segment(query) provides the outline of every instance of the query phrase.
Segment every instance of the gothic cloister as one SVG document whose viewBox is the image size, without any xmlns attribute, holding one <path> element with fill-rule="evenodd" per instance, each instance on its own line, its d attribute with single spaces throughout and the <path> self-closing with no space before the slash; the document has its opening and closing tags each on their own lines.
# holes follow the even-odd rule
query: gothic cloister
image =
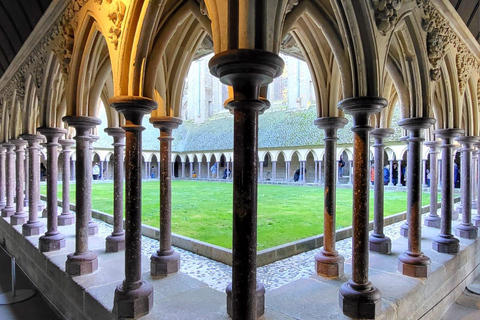
<svg viewBox="0 0 480 320">
<path fill-rule="evenodd" d="M 0 143 L 0 243 L 16 259 L 44 295 L 69 319 L 225 319 L 304 319 L 341 318 L 396 319 L 438 318 L 464 287 L 480 273 L 477 206 L 480 195 L 480 128 L 479 107 L 480 87 L 479 2 L 474 0 L 252 0 L 22 0 L 0 3 Z M 324 232 L 311 277 L 269 294 L 257 279 L 257 181 L 290 180 L 297 167 L 304 182 L 324 185 Z M 179 270 L 182 257 L 171 245 L 171 179 L 196 175 L 209 178 L 211 165 L 232 171 L 233 205 L 232 283 L 221 293 L 191 280 Z M 285 68 L 280 51 L 306 62 L 312 78 L 316 118 L 313 123 L 323 146 L 315 148 L 259 148 L 259 125 L 271 106 L 269 85 Z M 213 53 L 208 65 L 211 74 L 227 86 L 226 99 L 216 97 L 233 116 L 233 147 L 215 150 L 180 150 L 172 132 L 182 129 L 182 103 L 186 75 L 193 61 Z M 375 166 L 375 183 L 371 191 L 370 162 L 406 161 L 407 219 L 400 229 L 404 239 L 392 241 L 384 233 L 384 191 L 382 166 Z M 345 155 L 353 193 L 352 258 L 347 260 L 337 251 L 335 229 L 337 172 L 339 155 Z M 150 178 L 152 165 L 160 181 L 159 248 L 148 257 L 142 256 L 142 178 Z M 92 173 L 106 169 L 114 184 L 113 233 L 103 240 L 96 236 L 98 227 L 92 217 Z M 461 207 L 454 210 L 454 151 L 461 153 Z M 431 203 L 427 217 L 422 217 L 421 199 L 427 158 L 429 162 Z M 145 126 L 158 128 L 159 153 L 142 149 Z M 104 153 L 97 147 L 101 114 L 106 114 L 106 134 L 113 139 L 113 149 Z M 47 189 L 46 211 L 39 199 L 39 183 L 44 170 Z M 375 193 L 373 232 L 369 233 L 369 192 Z M 350 144 L 339 144 L 338 131 L 350 127 Z M 386 147 L 385 140 L 397 130 L 403 133 L 397 144 Z M 59 170 L 63 179 L 61 213 L 57 204 Z M 68 198 L 70 176 L 75 174 L 76 198 Z M 102 169 L 92 168 L 93 161 L 102 163 Z"/>
</svg>

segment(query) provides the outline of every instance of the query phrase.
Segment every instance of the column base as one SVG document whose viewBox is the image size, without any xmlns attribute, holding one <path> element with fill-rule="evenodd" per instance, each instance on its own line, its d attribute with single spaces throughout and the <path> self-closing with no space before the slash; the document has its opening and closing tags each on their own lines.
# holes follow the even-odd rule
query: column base
<svg viewBox="0 0 480 320">
<path fill-rule="evenodd" d="M 455 235 L 461 238 L 472 239 L 476 239 L 478 235 L 478 228 L 472 224 L 468 224 L 460 224 L 455 227 Z"/>
<path fill-rule="evenodd" d="M 366 285 L 357 285 L 350 281 L 345 283 L 340 287 L 339 294 L 339 305 L 345 315 L 352 318 L 369 319 L 373 319 L 380 314 L 382 309 L 381 292 L 369 283 Z"/>
<path fill-rule="evenodd" d="M 472 217 L 472 222 L 474 226 L 479 227 L 480 227 L 480 215 L 476 215 Z"/>
<path fill-rule="evenodd" d="M 15 213 L 14 215 L 10 216 L 10 224 L 13 225 L 21 225 L 25 224 L 28 220 L 28 215 L 24 213 L 18 214 Z"/>
<path fill-rule="evenodd" d="M 61 226 L 71 225 L 75 223 L 75 216 L 73 213 L 63 214 L 59 215 L 57 221 L 58 221 L 58 225 Z"/>
<path fill-rule="evenodd" d="M 455 207 L 454 210 L 457 214 L 461 214 L 463 210 L 463 205 L 462 203 L 458 203 Z"/>
<path fill-rule="evenodd" d="M 398 260 L 398 271 L 404 275 L 412 277 L 419 277 L 428 278 L 430 271 L 430 266 L 431 260 L 421 252 L 418 254 L 414 254 L 408 251 L 399 255 Z"/>
<path fill-rule="evenodd" d="M 30 236 L 39 235 L 43 233 L 44 233 L 44 224 L 39 221 L 35 221 L 37 222 L 29 222 L 25 223 L 22 227 L 22 234 L 25 236 Z"/>
<path fill-rule="evenodd" d="M 452 221 L 458 220 L 459 218 L 459 212 L 457 210 L 453 210 L 452 213 Z"/>
<path fill-rule="evenodd" d="M 439 235 L 433 239 L 432 246 L 433 250 L 442 253 L 455 254 L 459 252 L 459 240 L 452 235 L 445 236 L 441 235 Z"/>
<path fill-rule="evenodd" d="M 5 206 L 1 211 L 1 217 L 9 217 L 13 215 L 14 215 L 15 211 L 16 211 L 14 207 L 12 206 Z"/>
<path fill-rule="evenodd" d="M 473 209 L 477 209 L 478 205 L 477 200 L 473 200 L 471 203 L 471 208 Z"/>
<path fill-rule="evenodd" d="M 265 312 L 265 289 L 262 283 L 257 282 L 256 289 L 256 313 L 257 317 L 261 317 Z M 226 287 L 227 301 L 227 313 L 230 318 L 232 317 L 232 283 L 231 283 Z"/>
<path fill-rule="evenodd" d="M 46 234 L 40 237 L 39 240 L 39 248 L 41 252 L 46 252 L 57 251 L 65 247 L 66 243 L 65 235 L 64 235 L 60 233 L 50 235 Z"/>
<path fill-rule="evenodd" d="M 404 238 L 408 238 L 408 225 L 409 224 L 405 223 L 400 227 L 400 232 L 401 236 L 406 237 Z"/>
<path fill-rule="evenodd" d="M 6 204 L 6 202 L 5 201 L 1 201 L 0 204 L 0 210 L 4 208 L 5 208 Z"/>
<path fill-rule="evenodd" d="M 158 253 L 160 252 L 155 253 L 150 257 L 151 263 L 150 262 L 151 268 L 151 277 L 163 277 L 171 275 L 177 273 L 180 269 L 180 254 L 172 250 L 172 253 L 168 255 L 162 255 Z"/>
<path fill-rule="evenodd" d="M 335 278 L 340 277 L 344 275 L 344 257 L 340 255 L 336 254 L 334 255 L 327 252 L 322 250 L 314 256 L 316 268 L 317 275 L 329 278 Z"/>
<path fill-rule="evenodd" d="M 41 217 L 44 218 L 48 218 L 48 211 L 46 207 L 42 210 L 42 214 Z"/>
<path fill-rule="evenodd" d="M 37 207 L 38 209 L 38 211 L 43 211 L 44 207 L 45 209 L 45 204 L 41 201 L 40 200 Z"/>
<path fill-rule="evenodd" d="M 106 252 L 117 252 L 125 250 L 125 234 L 117 235 L 112 235 L 114 234 L 107 236 L 106 241 Z"/>
<path fill-rule="evenodd" d="M 67 255 L 66 268 L 66 273 L 72 276 L 79 276 L 95 272 L 98 268 L 98 261 L 97 254 L 93 252 L 89 251 L 89 252 L 83 254 L 75 255 L 74 253 Z"/>
<path fill-rule="evenodd" d="M 94 235 L 98 233 L 98 224 L 93 221 L 89 221 L 88 224 L 88 235 L 90 236 Z"/>
<path fill-rule="evenodd" d="M 437 215 L 436 216 L 432 216 L 428 215 L 425 219 L 424 221 L 424 225 L 428 227 L 439 228 L 441 227 L 441 217 Z"/>
<path fill-rule="evenodd" d="M 123 284 L 118 285 L 115 291 L 113 313 L 116 314 L 119 319 L 136 319 L 148 314 L 153 306 L 153 285 L 142 280 L 138 288 L 131 290 L 126 290 L 123 288 Z"/>
<path fill-rule="evenodd" d="M 383 237 L 376 236 L 372 234 L 372 235 L 369 236 L 369 248 L 371 252 L 376 252 L 380 254 L 390 254 L 391 252 L 391 239 L 388 237 L 383 235 Z"/>
</svg>

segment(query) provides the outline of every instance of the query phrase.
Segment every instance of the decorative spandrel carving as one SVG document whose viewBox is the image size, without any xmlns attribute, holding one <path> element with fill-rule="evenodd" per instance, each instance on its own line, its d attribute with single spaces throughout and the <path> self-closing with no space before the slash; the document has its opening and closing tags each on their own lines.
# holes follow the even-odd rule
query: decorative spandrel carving
<svg viewBox="0 0 480 320">
<path fill-rule="evenodd" d="M 381 34 L 386 35 L 394 27 L 396 22 L 398 18 L 397 15 L 397 11 L 401 8 L 403 0 L 373 0 L 373 4 L 375 11 L 375 21 L 378 29 Z"/>
<path fill-rule="evenodd" d="M 109 7 L 108 16 L 109 20 L 114 24 L 110 27 L 108 37 L 111 41 L 115 49 L 117 49 L 119 40 L 122 30 L 122 23 L 124 19 L 125 15 L 126 7 L 124 3 L 120 0 L 110 1 L 107 0 L 107 2 L 111 2 Z"/>
</svg>

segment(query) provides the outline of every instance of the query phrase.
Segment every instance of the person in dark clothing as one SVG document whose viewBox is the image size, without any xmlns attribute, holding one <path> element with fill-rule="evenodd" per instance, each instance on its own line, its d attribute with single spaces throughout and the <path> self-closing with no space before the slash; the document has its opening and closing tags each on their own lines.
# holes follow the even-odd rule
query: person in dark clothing
<svg viewBox="0 0 480 320">
<path fill-rule="evenodd" d="M 393 185 L 397 185 L 398 183 L 398 165 L 397 163 L 393 163 L 392 180 Z"/>
<path fill-rule="evenodd" d="M 300 169 L 297 169 L 294 174 L 294 180 L 296 183 L 299 179 L 300 175 Z"/>
</svg>

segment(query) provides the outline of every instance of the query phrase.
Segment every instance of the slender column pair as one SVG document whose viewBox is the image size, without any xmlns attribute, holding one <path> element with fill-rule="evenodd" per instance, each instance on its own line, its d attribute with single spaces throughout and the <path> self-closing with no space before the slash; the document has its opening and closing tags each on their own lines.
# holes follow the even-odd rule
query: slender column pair
<svg viewBox="0 0 480 320">
<path fill-rule="evenodd" d="M 353 142 L 354 146 L 353 165 L 355 173 L 353 181 L 353 223 L 353 235 L 352 240 L 355 250 L 352 250 L 352 278 L 341 286 L 339 292 L 339 301 L 340 307 L 345 315 L 354 318 L 367 318 L 372 319 L 381 312 L 381 292 L 371 284 L 368 278 L 369 256 L 369 217 L 370 163 L 369 134 L 372 129 L 369 122 L 370 116 L 381 111 L 388 104 L 385 99 L 377 97 L 358 97 L 342 100 L 338 105 L 345 113 L 353 115 Z"/>
<path fill-rule="evenodd" d="M 413 277 L 429 277 L 431 259 L 422 253 L 421 248 L 421 229 L 422 225 L 421 220 L 422 192 L 422 161 L 421 154 L 423 141 L 422 130 L 427 129 L 435 123 L 435 119 L 419 117 L 421 118 L 410 118 L 399 121 L 399 125 L 409 132 L 408 143 L 408 158 L 407 185 L 407 216 L 409 217 L 408 236 L 408 247 L 406 251 L 398 257 L 398 269 L 403 275 L 407 275 Z"/>
<path fill-rule="evenodd" d="M 47 175 L 46 179 L 47 183 L 47 232 L 39 238 L 39 248 L 41 252 L 46 252 L 59 250 L 66 246 L 65 236 L 58 231 L 58 215 L 57 196 L 58 174 L 58 148 L 60 145 L 58 141 L 60 137 L 64 136 L 67 131 L 65 129 L 59 128 L 42 127 L 37 129 L 39 133 L 46 137 L 47 142 L 44 144 L 47 150 Z"/>
<path fill-rule="evenodd" d="M 336 238 L 335 228 L 336 212 L 336 185 L 337 170 L 336 153 L 338 137 L 337 136 L 337 130 L 344 127 L 348 120 L 342 117 L 327 117 L 315 119 L 314 124 L 319 128 L 325 130 L 325 156 L 325 167 L 326 173 L 325 177 L 324 198 L 324 233 L 323 248 L 315 256 L 317 274 L 326 277 L 341 277 L 344 273 L 344 260 L 343 256 L 339 255 L 335 248 Z"/>
<path fill-rule="evenodd" d="M 107 236 L 106 241 L 106 252 L 116 252 L 125 250 L 125 233 L 123 229 L 123 203 L 124 197 L 123 193 L 124 171 L 124 164 L 123 160 L 125 141 L 125 130 L 117 127 L 118 128 L 107 128 L 103 130 L 109 135 L 113 137 L 114 143 L 113 142 L 114 150 L 114 175 L 113 179 L 114 185 L 113 195 L 114 201 L 114 223 L 112 235 Z"/>
<path fill-rule="evenodd" d="M 2 144 L 6 150 L 6 203 L 4 207 L 1 212 L 1 217 L 9 217 L 13 215 L 15 211 L 14 202 L 15 180 L 15 153 L 14 151 L 15 145 L 10 142 L 9 142 Z"/>
<path fill-rule="evenodd" d="M 400 234 L 404 237 L 408 237 L 408 233 L 409 223 L 410 218 L 408 210 L 407 209 L 407 214 L 406 218 L 405 223 L 400 226 Z M 406 149 L 407 155 L 407 164 L 405 167 L 405 176 L 406 184 L 408 187 L 408 173 L 409 167 L 407 166 L 408 164 L 408 155 L 409 149 L 408 136 L 404 136 L 399 139 L 401 141 L 402 141 L 407 144 L 407 151 Z"/>
<path fill-rule="evenodd" d="M 75 232 L 75 252 L 68 255 L 66 263 L 66 272 L 71 276 L 77 276 L 87 274 L 94 272 L 98 269 L 98 261 L 97 254 L 89 250 L 88 241 L 89 230 L 88 223 L 89 212 L 91 209 L 91 193 L 92 163 L 91 154 L 89 150 L 91 141 L 90 130 L 102 123 L 99 118 L 84 116 L 66 116 L 63 119 L 68 125 L 74 127 L 76 131 L 76 164 L 75 170 L 76 174 L 76 209 Z"/>
<path fill-rule="evenodd" d="M 430 148 L 429 152 L 430 158 L 430 211 L 428 215 L 424 221 L 425 226 L 437 228 L 440 228 L 441 224 L 441 219 L 437 213 L 438 207 L 437 202 L 438 204 L 438 158 L 440 142 L 434 140 L 423 143 L 424 145 Z"/>
<path fill-rule="evenodd" d="M 142 194 L 141 190 L 142 182 L 141 176 L 142 166 L 142 132 L 145 128 L 141 125 L 144 115 L 150 113 L 157 108 L 157 103 L 149 98 L 130 96 L 117 96 L 109 100 L 112 107 L 124 115 L 126 123 L 123 127 L 126 136 L 125 159 L 125 214 L 126 218 L 125 229 L 125 278 L 122 283 L 118 285 L 115 291 L 113 311 L 119 318 L 138 318 L 149 313 L 153 305 L 153 286 L 142 279 L 141 258 L 142 254 L 141 239 L 141 200 Z"/>
<path fill-rule="evenodd" d="M 471 214 L 472 204 L 472 187 L 474 179 L 471 174 L 472 162 L 472 154 L 474 151 L 473 147 L 474 143 L 478 142 L 478 138 L 471 136 L 462 136 L 455 139 L 463 145 L 462 151 L 461 166 L 463 169 L 461 173 L 461 184 L 462 190 L 461 194 L 462 208 L 462 223 L 455 227 L 455 235 L 462 238 L 472 239 L 476 239 L 478 235 L 478 228 L 472 224 Z"/>
<path fill-rule="evenodd" d="M 5 160 L 6 158 L 5 149 L 3 145 L 4 144 L 0 144 L 0 210 L 4 208 L 6 204 L 5 198 L 6 178 L 6 171 Z"/>
<path fill-rule="evenodd" d="M 477 147 L 477 169 L 478 167 L 477 174 L 477 184 L 478 182 L 477 189 L 477 194 L 473 195 L 477 198 L 477 214 L 472 218 L 473 222 L 473 223 L 476 227 L 480 227 L 480 178 L 480 142 L 479 142 L 474 145 Z"/>
<path fill-rule="evenodd" d="M 150 119 L 154 126 L 160 130 L 160 171 L 160 240 L 160 247 L 158 251 L 151 256 L 151 273 L 152 277 L 166 276 L 178 272 L 180 268 L 180 255 L 172 249 L 171 242 L 171 161 L 171 143 L 173 139 L 172 132 L 175 129 L 182 123 L 182 120 L 175 117 L 164 116 L 160 117 L 155 117 Z"/>
<path fill-rule="evenodd" d="M 29 174 L 28 178 L 29 186 L 29 214 L 28 221 L 22 225 L 22 233 L 24 236 L 41 235 L 44 231 L 44 225 L 38 219 L 38 211 L 40 211 L 39 204 L 39 194 L 40 172 L 40 162 L 39 155 L 41 138 L 39 135 L 29 134 L 19 136 L 28 143 L 29 163 Z"/>
<path fill-rule="evenodd" d="M 283 60 L 277 55 L 267 51 L 248 49 L 237 49 L 223 52 L 214 56 L 209 63 L 210 70 L 213 75 L 220 78 L 221 82 L 233 87 L 234 96 L 227 106 L 232 112 L 234 116 L 234 150 L 235 168 L 233 175 L 233 250 L 232 284 L 227 287 L 227 312 L 234 319 L 250 320 L 262 315 L 264 311 L 264 295 L 265 289 L 256 280 L 257 224 L 257 196 L 258 120 L 259 113 L 263 112 L 269 104 L 265 99 L 260 99 L 260 89 L 270 83 L 273 79 L 281 74 L 284 66 Z"/>
<path fill-rule="evenodd" d="M 88 213 L 88 233 L 90 236 L 98 233 L 98 226 L 96 222 L 92 220 L 92 213 L 91 200 L 88 204 L 87 215 Z M 99 136 L 91 134 L 90 137 L 89 143 L 89 147 L 87 151 L 89 153 L 88 157 L 90 160 L 90 173 L 92 173 L 93 147 L 93 143 L 99 140 L 100 138 Z M 90 179 L 86 181 L 88 185 L 87 187 L 90 191 L 92 188 L 93 174 L 90 174 Z"/>
<path fill-rule="evenodd" d="M 75 221 L 75 216 L 70 210 L 70 157 L 71 151 L 70 147 L 75 143 L 74 140 L 68 139 L 61 139 L 58 141 L 62 148 L 63 165 L 62 186 L 62 213 L 58 217 L 58 225 L 63 226 L 68 225 L 72 225 Z"/>
<path fill-rule="evenodd" d="M 23 225 L 27 220 L 28 215 L 24 212 L 24 200 L 25 170 L 24 165 L 25 151 L 26 141 L 19 139 L 9 141 L 15 145 L 16 161 L 16 175 L 16 189 L 15 187 L 16 195 L 16 211 L 11 217 L 10 221 L 11 225 Z"/>
<path fill-rule="evenodd" d="M 28 207 L 29 205 L 29 184 L 28 180 L 29 174 L 29 157 L 28 150 L 27 150 L 23 153 L 25 154 L 24 159 L 24 182 L 25 186 L 24 203 L 24 207 Z M 28 147 L 28 142 L 27 145 Z"/>
<path fill-rule="evenodd" d="M 433 249 L 438 252 L 451 254 L 458 253 L 459 249 L 459 240 L 452 235 L 452 218 L 454 209 L 453 204 L 454 204 L 453 195 L 454 186 L 453 153 L 454 146 L 453 139 L 463 134 L 465 130 L 454 128 L 450 128 L 448 129 L 437 129 L 434 133 L 437 137 L 442 139 L 442 171 L 441 212 L 441 227 L 440 234 L 434 238 L 432 245 Z"/>
<path fill-rule="evenodd" d="M 369 238 L 369 247 L 370 251 L 382 254 L 390 254 L 391 250 L 391 239 L 384 234 L 384 191 L 383 176 L 384 150 L 384 138 L 390 135 L 394 132 L 392 129 L 384 128 L 375 128 L 371 134 L 375 141 L 374 148 L 374 157 L 375 161 L 374 174 L 374 230 Z"/>
</svg>

